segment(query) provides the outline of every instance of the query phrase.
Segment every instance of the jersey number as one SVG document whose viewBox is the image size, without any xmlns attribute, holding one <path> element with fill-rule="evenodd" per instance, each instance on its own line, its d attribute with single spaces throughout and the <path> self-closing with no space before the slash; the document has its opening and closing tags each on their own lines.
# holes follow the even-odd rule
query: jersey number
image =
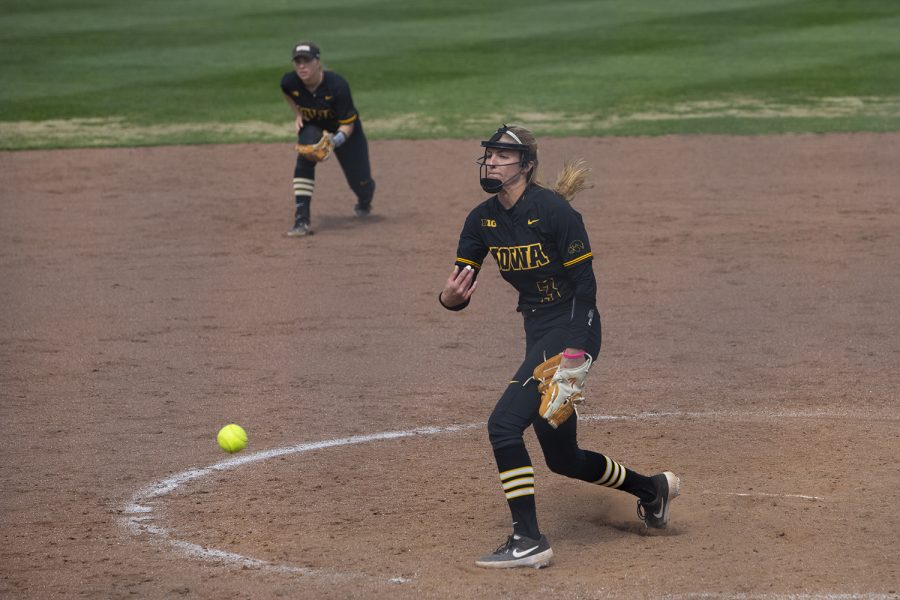
<svg viewBox="0 0 900 600">
<path fill-rule="evenodd" d="M 543 296 L 541 299 L 541 303 L 547 302 L 551 302 L 561 297 L 561 295 L 557 288 L 556 281 L 552 278 L 539 281 L 536 284 L 539 291 Z"/>
</svg>

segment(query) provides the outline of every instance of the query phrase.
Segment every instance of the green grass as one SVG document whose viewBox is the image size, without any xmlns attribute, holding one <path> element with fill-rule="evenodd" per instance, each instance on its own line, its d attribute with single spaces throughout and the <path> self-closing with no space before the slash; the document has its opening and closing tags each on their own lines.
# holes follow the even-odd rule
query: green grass
<svg viewBox="0 0 900 600">
<path fill-rule="evenodd" d="M 755 134 L 775 132 L 900 131 L 900 2 L 893 0 L 636 0 L 488 3 L 478 0 L 331 0 L 317 4 L 284 0 L 146 0 L 135 4 L 118 0 L 0 0 L 0 149 L 71 146 L 290 140 L 292 117 L 277 88 L 281 75 L 290 68 L 289 51 L 295 40 L 312 38 L 322 46 L 324 63 L 349 79 L 357 105 L 371 138 L 479 137 L 506 120 L 524 122 L 541 135 L 652 135 L 701 132 Z"/>
</svg>

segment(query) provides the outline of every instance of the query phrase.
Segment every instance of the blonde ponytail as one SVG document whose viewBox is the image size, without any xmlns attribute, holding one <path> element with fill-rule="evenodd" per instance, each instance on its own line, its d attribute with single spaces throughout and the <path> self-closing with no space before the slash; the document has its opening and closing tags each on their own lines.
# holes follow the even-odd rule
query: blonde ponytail
<svg viewBox="0 0 900 600">
<path fill-rule="evenodd" d="M 554 187 L 554 191 L 570 202 L 574 199 L 575 195 L 584 190 L 592 188 L 594 184 L 586 184 L 586 178 L 591 169 L 587 167 L 584 159 L 580 158 L 572 161 L 566 161 L 558 176 Z"/>
<path fill-rule="evenodd" d="M 553 190 L 570 202 L 574 199 L 575 195 L 584 190 L 592 188 L 594 184 L 586 184 L 586 178 L 591 169 L 587 167 L 584 158 L 564 162 L 563 168 L 559 174 Z M 523 144 L 527 145 L 532 156 L 534 165 L 528 175 L 528 183 L 542 187 L 546 187 L 542 181 L 539 169 L 538 152 L 538 145 L 534 134 L 528 129 L 521 125 L 515 124 L 509 124 L 507 129 L 516 135 Z"/>
</svg>

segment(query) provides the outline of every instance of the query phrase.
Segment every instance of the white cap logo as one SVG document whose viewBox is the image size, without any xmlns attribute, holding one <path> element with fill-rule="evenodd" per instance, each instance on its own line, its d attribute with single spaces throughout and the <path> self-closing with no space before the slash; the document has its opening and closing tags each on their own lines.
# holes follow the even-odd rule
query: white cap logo
<svg viewBox="0 0 900 600">
<path fill-rule="evenodd" d="M 310 52 L 310 47 L 307 45 L 299 45 L 295 48 L 295 52 L 300 52 L 304 51 L 306 52 Z"/>
</svg>

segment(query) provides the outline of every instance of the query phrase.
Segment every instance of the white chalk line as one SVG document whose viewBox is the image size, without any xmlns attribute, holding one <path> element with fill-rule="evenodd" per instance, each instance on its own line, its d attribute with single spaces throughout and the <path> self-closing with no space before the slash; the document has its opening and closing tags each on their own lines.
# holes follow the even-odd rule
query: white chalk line
<svg viewBox="0 0 900 600">
<path fill-rule="evenodd" d="M 326 440 L 267 450 L 233 458 L 202 468 L 188 470 L 155 482 L 137 491 L 123 510 L 123 524 L 128 531 L 135 535 L 147 534 L 155 536 L 187 555 L 199 559 L 284 573 L 323 576 L 334 579 L 367 577 L 362 574 L 278 564 L 173 538 L 167 529 L 153 523 L 153 508 L 144 503 L 171 493 L 183 485 L 212 473 L 225 471 L 268 459 L 329 448 L 424 435 L 459 432 L 485 426 L 484 422 L 438 427 L 423 427 L 402 431 L 392 431 Z M 755 414 L 715 412 L 647 412 L 630 415 L 601 415 L 579 414 L 579 421 L 605 421 L 665 418 L 745 418 L 752 416 L 766 419 L 847 417 L 846 413 L 814 412 L 767 412 Z M 821 500 L 825 498 L 797 494 L 727 493 L 725 495 L 746 496 L 764 496 Z M 878 596 L 840 595 L 810 596 L 840 600 L 860 598 L 882 598 Z M 402 577 L 388 578 L 389 583 L 405 583 L 412 580 Z M 714 598 L 718 596 L 699 594 L 679 596 L 685 598 Z M 753 596 L 753 598 L 780 600 L 781 596 Z M 856 414 L 856 418 L 873 418 Z M 786 599 L 800 596 L 783 596 Z M 888 416 L 888 421 L 897 418 Z"/>
<path fill-rule="evenodd" d="M 709 490 L 700 492 L 701 494 L 710 495 L 721 495 L 743 497 L 762 497 L 785 498 L 793 498 L 809 500 L 825 500 L 825 497 L 813 496 L 798 494 L 780 494 L 757 492 L 748 493 L 736 492 L 727 492 L 707 491 Z"/>
<path fill-rule="evenodd" d="M 582 408 L 579 412 L 579 420 L 651 420 L 657 418 L 697 418 L 702 419 L 719 418 L 737 421 L 793 419 L 846 419 L 892 421 L 900 420 L 900 414 L 893 412 L 889 414 L 878 411 L 863 413 L 857 410 L 836 411 L 832 410 L 810 411 L 772 411 L 763 409 L 734 411 L 651 411 L 628 415 L 592 415 Z"/>
<path fill-rule="evenodd" d="M 897 600 L 898 594 L 870 593 L 816 593 L 810 592 L 781 594 L 729 593 L 700 592 L 662 596 L 660 600 L 784 600 Z"/>
<path fill-rule="evenodd" d="M 361 574 L 308 568 L 279 564 L 201 545 L 171 537 L 167 529 L 153 523 L 153 508 L 144 503 L 171 493 L 186 483 L 216 472 L 226 471 L 249 464 L 282 456 L 341 446 L 351 445 L 423 435 L 430 435 L 467 430 L 484 425 L 484 423 L 439 427 L 425 427 L 402 431 L 394 431 L 340 438 L 267 450 L 229 459 L 204 468 L 191 469 L 153 483 L 137 491 L 124 509 L 124 525 L 133 535 L 148 534 L 153 535 L 188 555 L 197 558 L 246 567 L 252 567 L 284 573 L 325 576 L 332 579 L 343 579 L 365 577 Z M 402 577 L 391 577 L 388 583 L 404 583 L 410 581 Z"/>
</svg>

